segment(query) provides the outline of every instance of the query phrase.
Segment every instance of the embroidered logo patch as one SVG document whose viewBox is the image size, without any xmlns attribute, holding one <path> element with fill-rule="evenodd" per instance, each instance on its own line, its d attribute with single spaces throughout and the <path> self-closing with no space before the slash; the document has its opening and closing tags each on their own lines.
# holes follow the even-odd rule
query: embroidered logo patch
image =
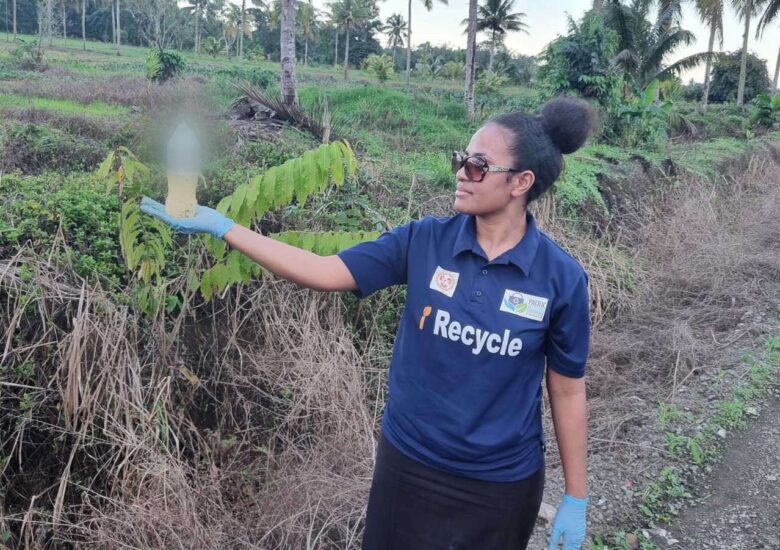
<svg viewBox="0 0 780 550">
<path fill-rule="evenodd" d="M 548 299 L 508 289 L 506 289 L 501 303 L 500 310 L 506 312 L 526 318 L 538 321 L 542 321 L 548 303 Z"/>
<path fill-rule="evenodd" d="M 433 276 L 429 286 L 430 288 L 438 291 L 450 297 L 452 297 L 456 288 L 459 276 L 459 273 L 446 270 L 438 266 Z"/>
</svg>

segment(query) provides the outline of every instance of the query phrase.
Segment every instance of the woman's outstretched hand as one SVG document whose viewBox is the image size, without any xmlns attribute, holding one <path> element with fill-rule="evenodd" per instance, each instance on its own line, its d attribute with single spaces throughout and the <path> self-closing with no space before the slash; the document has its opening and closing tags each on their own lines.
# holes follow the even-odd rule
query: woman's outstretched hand
<svg viewBox="0 0 780 550">
<path fill-rule="evenodd" d="M 185 234 L 202 233 L 207 233 L 221 239 L 233 226 L 235 222 L 212 208 L 198 205 L 195 216 L 182 218 L 176 218 L 169 215 L 166 211 L 164 205 L 144 195 L 142 199 L 140 208 L 142 212 L 153 216 L 168 224 L 175 230 Z"/>
<path fill-rule="evenodd" d="M 585 538 L 586 532 L 586 510 L 588 501 L 588 497 L 581 499 L 565 494 L 562 502 L 557 511 L 553 522 L 551 535 L 548 550 L 556 550 L 558 547 L 558 543 L 562 538 L 563 546 L 563 550 L 579 550 Z"/>
</svg>

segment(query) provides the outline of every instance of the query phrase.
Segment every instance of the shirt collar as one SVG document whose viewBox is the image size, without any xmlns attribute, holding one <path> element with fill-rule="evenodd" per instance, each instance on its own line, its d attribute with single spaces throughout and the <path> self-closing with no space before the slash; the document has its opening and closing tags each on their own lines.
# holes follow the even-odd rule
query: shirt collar
<svg viewBox="0 0 780 550">
<path fill-rule="evenodd" d="M 539 246 L 540 235 L 534 217 L 530 212 L 526 210 L 526 219 L 527 227 L 526 232 L 518 244 L 494 259 L 492 263 L 511 263 L 519 267 L 527 277 Z M 453 256 L 456 256 L 462 252 L 468 250 L 487 259 L 486 255 L 476 240 L 476 220 L 474 215 L 464 214 L 453 248 Z"/>
</svg>

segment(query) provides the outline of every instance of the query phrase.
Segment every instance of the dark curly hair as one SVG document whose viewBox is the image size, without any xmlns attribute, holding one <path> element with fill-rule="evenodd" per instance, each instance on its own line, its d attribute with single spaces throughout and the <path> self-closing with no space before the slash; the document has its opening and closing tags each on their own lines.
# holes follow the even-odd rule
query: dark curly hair
<svg viewBox="0 0 780 550">
<path fill-rule="evenodd" d="M 527 195 L 527 203 L 537 199 L 555 182 L 563 168 L 563 154 L 573 153 L 583 145 L 596 124 L 597 118 L 596 112 L 585 100 L 569 97 L 558 97 L 547 102 L 542 108 L 540 114 L 536 115 L 518 111 L 504 114 L 490 119 L 488 123 L 494 123 L 510 131 L 513 136 L 509 149 L 514 158 L 514 167 L 519 170 L 530 170 L 535 174 L 535 180 Z"/>
</svg>

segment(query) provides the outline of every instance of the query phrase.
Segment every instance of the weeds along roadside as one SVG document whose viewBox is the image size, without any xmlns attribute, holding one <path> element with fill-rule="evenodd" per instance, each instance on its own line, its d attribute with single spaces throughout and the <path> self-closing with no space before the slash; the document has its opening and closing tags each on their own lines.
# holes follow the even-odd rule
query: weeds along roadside
<svg viewBox="0 0 780 550">
<path fill-rule="evenodd" d="M 708 385 L 715 388 L 718 398 L 702 400 L 697 406 L 660 403 L 657 412 L 661 431 L 665 436 L 668 461 L 644 481 L 626 489 L 636 495 L 636 507 L 640 516 L 620 526 L 601 527 L 591 546 L 591 550 L 651 550 L 670 543 L 669 534 L 663 528 L 673 522 L 683 507 L 696 504 L 696 487 L 717 465 L 728 444 L 728 434 L 746 428 L 751 420 L 759 415 L 762 400 L 770 393 L 780 374 L 780 336 L 767 336 L 756 350 L 744 353 L 738 365 L 718 371 Z"/>
<path fill-rule="evenodd" d="M 282 282 L 263 285 L 196 308 L 194 318 L 183 326 L 172 363 L 164 364 L 159 359 L 160 333 L 141 327 L 126 308 L 117 306 L 106 294 L 41 261 L 21 263 L 21 256 L 2 262 L 3 333 L 10 341 L 2 391 L 3 431 L 16 439 L 3 449 L 3 527 L 14 541 L 29 547 L 49 541 L 89 543 L 93 547 L 169 548 L 184 540 L 203 548 L 254 546 L 261 541 L 275 548 L 300 548 L 314 523 L 320 523 L 330 541 L 354 539 L 364 500 L 376 419 L 371 415 L 370 376 L 344 328 L 336 297 L 296 290 Z"/>
<path fill-rule="evenodd" d="M 768 378 L 777 373 L 777 283 L 780 273 L 780 230 L 774 214 L 779 199 L 777 149 L 768 143 L 764 149 L 735 160 L 718 180 L 682 176 L 680 181 L 655 208 L 654 220 L 644 225 L 636 251 L 643 268 L 645 288 L 631 313 L 595 332 L 590 363 L 591 447 L 593 454 L 614 453 L 617 458 L 607 477 L 596 472 L 593 484 L 613 485 L 608 497 L 618 503 L 596 532 L 599 537 L 594 548 L 626 548 L 626 531 L 636 538 L 638 527 L 652 527 L 673 517 L 690 494 L 692 484 L 720 453 L 718 430 L 734 428 L 755 410 L 752 404 L 765 390 Z M 745 377 L 742 384 L 727 385 L 722 381 Z M 744 351 L 758 347 L 755 359 Z"/>
</svg>

